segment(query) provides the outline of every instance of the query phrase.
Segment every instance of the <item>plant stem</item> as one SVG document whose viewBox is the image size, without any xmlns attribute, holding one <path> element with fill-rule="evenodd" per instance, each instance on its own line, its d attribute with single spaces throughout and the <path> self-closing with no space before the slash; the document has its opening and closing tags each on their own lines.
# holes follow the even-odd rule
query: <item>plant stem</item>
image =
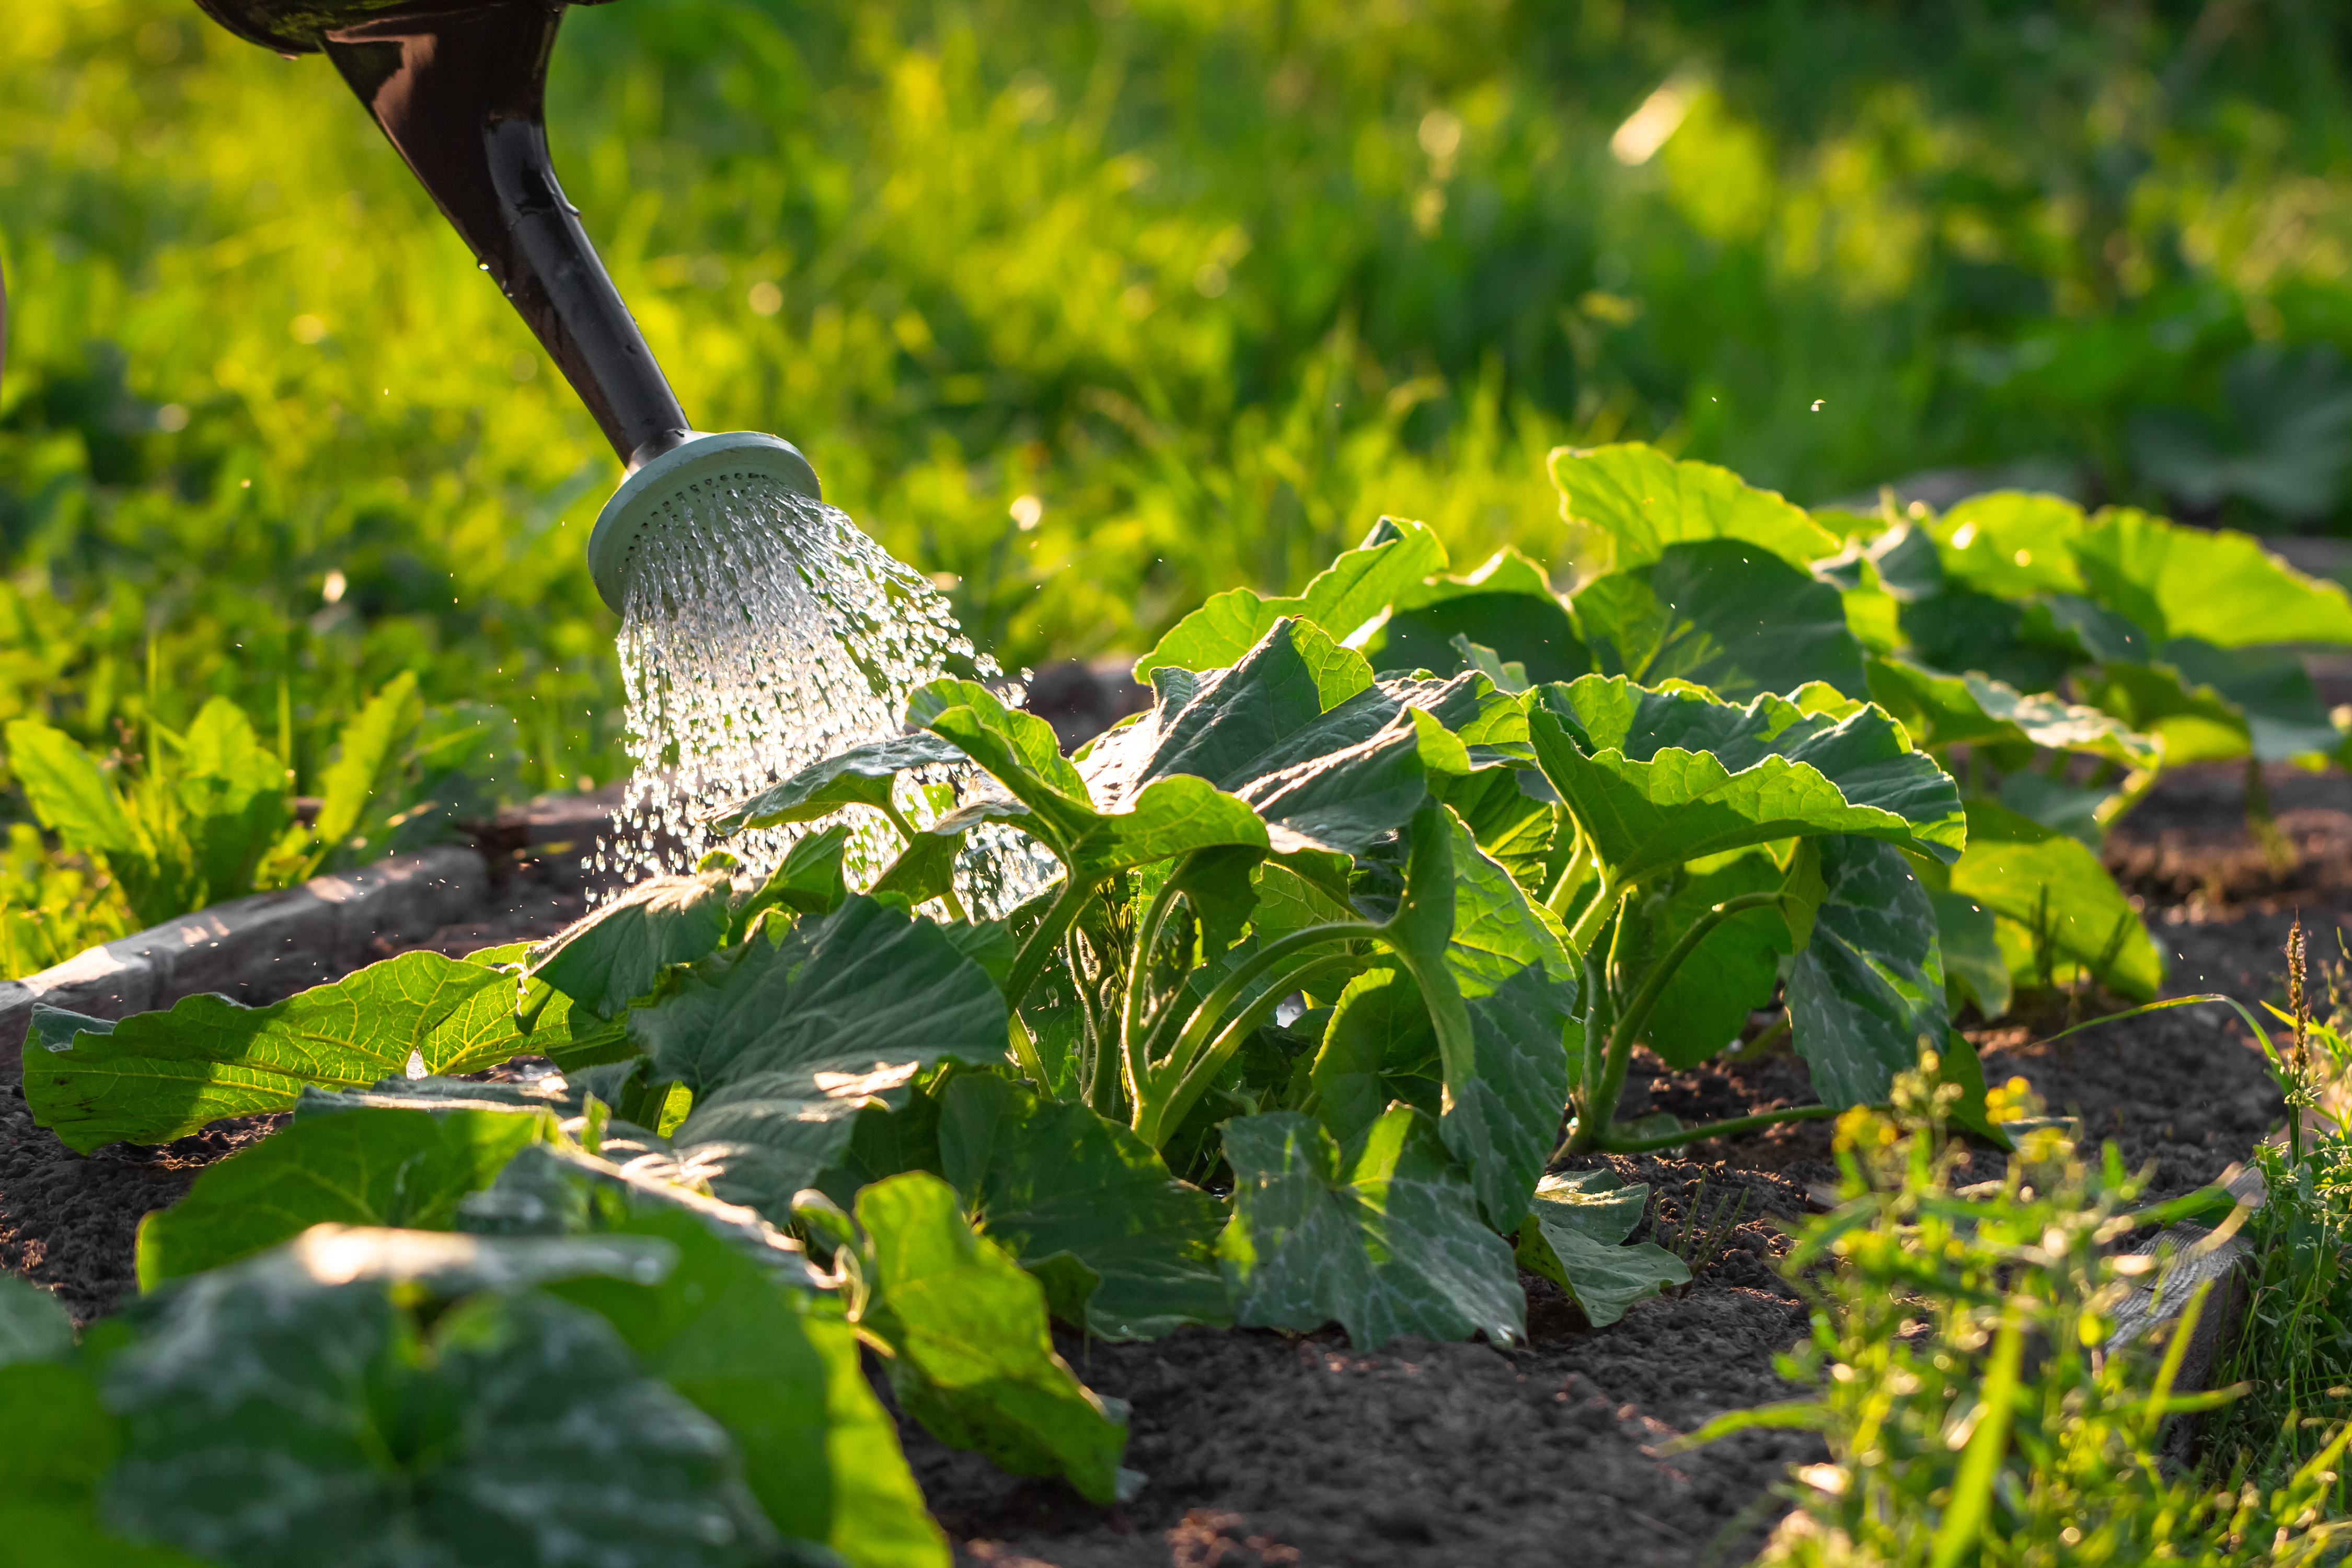
<svg viewBox="0 0 2352 1568">
<path fill-rule="evenodd" d="M 1792 1032 L 1792 1014 L 1784 1013 L 1782 1017 L 1763 1030 L 1755 1039 L 1731 1052 L 1728 1059 L 1744 1062 L 1759 1059 L 1769 1053 L 1785 1037 Z"/>
<path fill-rule="evenodd" d="M 1551 886 L 1544 892 L 1543 902 L 1556 914 L 1564 916 L 1573 896 L 1583 886 L 1584 877 L 1580 875 L 1587 850 L 1587 837 L 1580 822 L 1563 807 L 1554 807 L 1572 829 L 1571 847 Z"/>
<path fill-rule="evenodd" d="M 1285 998 L 1325 973 L 1343 966 L 1348 961 L 1345 955 L 1319 955 L 1278 977 L 1252 1003 L 1221 1030 L 1211 1046 L 1193 1061 L 1169 1096 L 1158 1120 L 1160 1125 L 1172 1133 L 1249 1034 L 1258 1028 Z"/>
<path fill-rule="evenodd" d="M 1571 953 L 1580 958 L 1588 951 L 1602 922 L 1620 902 L 1630 888 L 1621 888 L 1612 882 L 1604 870 L 1592 901 L 1587 906 L 1567 935 L 1567 944 Z"/>
<path fill-rule="evenodd" d="M 1135 1096 L 1134 1129 L 1155 1147 L 1174 1129 L 1166 1120 L 1168 1098 L 1160 1089 L 1180 1086 L 1220 1019 L 1252 983 L 1302 950 L 1328 941 L 1378 939 L 1385 928 L 1363 921 L 1338 921 L 1305 927 L 1276 941 L 1247 960 L 1216 985 L 1192 1014 L 1164 1062 L 1154 1065 L 1145 1052 L 1146 1041 L 1132 1041 L 1128 1061 Z"/>
<path fill-rule="evenodd" d="M 905 847 L 911 847 L 919 831 L 894 802 L 886 798 L 880 807 L 896 830 L 901 834 Z M 952 919 L 961 921 L 969 921 L 970 917 L 950 886 L 942 890 L 940 897 Z"/>
<path fill-rule="evenodd" d="M 1073 880 L 1066 871 L 1065 886 L 1042 916 L 1039 924 L 1022 947 L 1003 988 L 1009 1007 L 1017 1008 L 1063 937 L 1096 890 L 1096 883 Z"/>
<path fill-rule="evenodd" d="M 1017 1012 L 1008 1010 L 1008 1039 L 1012 1053 L 1024 1074 L 1031 1079 L 1041 1096 L 1049 1094 L 1049 1081 L 1034 1039 Z"/>
<path fill-rule="evenodd" d="M 1643 1138 L 1622 1139 L 1603 1136 L 1591 1147 L 1599 1152 L 1623 1153 L 1643 1152 L 1678 1146 L 1719 1137 L 1727 1137 L 1786 1122 L 1827 1119 L 1842 1114 L 1843 1108 L 1815 1105 L 1756 1114 L 1679 1130 L 1673 1133 Z"/>
<path fill-rule="evenodd" d="M 1137 1038 L 1141 1026 L 1150 965 L 1158 945 L 1160 929 L 1179 890 L 1177 876 L 1173 871 L 1155 893 L 1139 925 L 1136 948 L 1129 967 L 1121 1024 L 1121 1040 Z"/>
<path fill-rule="evenodd" d="M 1583 1152 L 1601 1146 L 1608 1134 L 1627 1072 L 1633 1043 L 1669 982 L 1696 948 L 1723 921 L 1745 910 L 1777 904 L 1781 895 L 1777 891 L 1742 894 L 1716 905 L 1696 919 L 1659 963 L 1655 964 L 1612 1028 L 1598 1083 L 1588 1082 L 1585 1101 L 1570 1147 L 1571 1152 Z M 1588 1037 L 1588 1065 L 1591 1059 L 1591 1041 Z"/>
</svg>

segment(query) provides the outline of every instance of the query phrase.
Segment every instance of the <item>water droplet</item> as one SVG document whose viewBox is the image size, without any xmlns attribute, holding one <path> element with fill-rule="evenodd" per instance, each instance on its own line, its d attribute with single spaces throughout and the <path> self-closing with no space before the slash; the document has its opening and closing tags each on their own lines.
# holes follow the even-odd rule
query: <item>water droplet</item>
<svg viewBox="0 0 2352 1568">
<path fill-rule="evenodd" d="M 952 669 L 972 671 L 1016 702 L 1020 694 L 988 657 L 975 653 L 932 581 L 886 552 L 838 509 L 777 489 L 757 474 L 723 475 L 673 500 L 638 539 L 619 642 L 634 768 L 613 833 L 597 842 L 597 866 L 644 876 L 688 871 L 716 841 L 697 818 L 855 745 L 900 733 L 907 700 L 918 687 Z M 972 831 L 958 873 L 959 890 L 974 915 L 1003 911 L 1044 884 L 1054 866 L 1024 836 L 993 826 Z M 864 886 L 898 855 L 899 837 L 877 813 L 858 809 L 846 859 L 853 886 Z M 969 770 L 902 776 L 898 802 L 919 825 L 950 808 L 970 784 Z M 761 879 L 796 838 L 825 823 L 741 833 L 726 843 Z"/>
</svg>

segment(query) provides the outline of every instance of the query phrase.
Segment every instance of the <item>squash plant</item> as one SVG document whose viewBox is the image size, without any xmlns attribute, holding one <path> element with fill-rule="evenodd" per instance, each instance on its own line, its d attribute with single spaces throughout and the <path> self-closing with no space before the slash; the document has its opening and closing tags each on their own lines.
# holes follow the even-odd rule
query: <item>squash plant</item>
<svg viewBox="0 0 2352 1568">
<path fill-rule="evenodd" d="M 1154 705 L 1074 756 L 985 685 L 941 679 L 916 694 L 903 735 L 850 750 L 716 814 L 723 829 L 798 823 L 809 830 L 764 878 L 724 856 L 634 889 L 550 942 L 456 959 L 409 953 L 263 1009 L 204 996 L 113 1024 L 42 1009 L 23 1079 L 28 1106 L 73 1147 L 170 1141 L 225 1117 L 290 1111 L 290 1127 L 212 1168 L 140 1235 L 141 1303 L 78 1346 L 37 1312 L 1 1337 L 0 1434 L 69 1411 L 76 1460 L 0 1466 L 0 1510 L 136 1562 L 278 1563 L 336 1558 L 353 1518 L 457 1559 L 487 1539 L 517 1562 L 561 1562 L 567 1548 L 476 1482 L 470 1455 L 501 1452 L 499 1478 L 572 1498 L 612 1561 L 945 1563 L 856 1352 L 879 1353 L 901 1408 L 946 1441 L 1108 1502 L 1126 1490 L 1124 1411 L 1093 1394 L 1055 1352 L 1048 1324 L 1127 1340 L 1204 1323 L 1515 1341 L 1524 1330 L 1518 1268 L 1550 1275 L 1601 1325 L 1686 1268 L 1633 1234 L 1647 1193 L 1603 1170 L 1549 1172 L 1561 1153 L 1664 1148 L 1876 1102 L 1931 1048 L 1963 1121 L 1998 1139 L 1951 997 L 1990 995 L 2015 968 L 2003 921 L 2123 988 L 2156 984 L 2152 946 L 2081 839 L 2024 811 L 1997 775 L 2016 746 L 2146 772 L 2168 757 L 2166 737 L 2085 700 L 1910 661 L 1883 632 L 1905 550 L 1969 551 L 1915 520 L 1862 538 L 1714 470 L 1621 448 L 1560 459 L 1588 576 L 1570 595 L 1511 554 L 1456 579 L 1429 530 L 1389 521 L 1295 596 L 1213 598 L 1140 662 Z M 1634 1046 L 1686 1067 L 1730 1048 L 1776 1001 L 1822 1102 L 1695 1128 L 1617 1115 Z M 1029 837 L 1059 871 L 1018 908 L 983 909 L 958 868 L 981 826 Z M 897 858 L 861 891 L 844 859 L 859 813 L 898 835 Z M 249 1394 L 198 1415 L 205 1368 L 254 1368 Z M 556 1069 L 526 1084 L 479 1085 L 463 1076 L 526 1054 Z"/>
</svg>

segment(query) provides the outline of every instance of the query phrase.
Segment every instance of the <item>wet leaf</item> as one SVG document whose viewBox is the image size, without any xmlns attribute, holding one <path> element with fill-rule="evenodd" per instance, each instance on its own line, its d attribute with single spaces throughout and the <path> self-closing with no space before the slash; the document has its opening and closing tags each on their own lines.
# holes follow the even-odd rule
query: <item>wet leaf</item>
<svg viewBox="0 0 2352 1568">
<path fill-rule="evenodd" d="M 940 1167 L 982 1233 L 1034 1270 L 1043 1259 L 1066 1253 L 1099 1278 L 1077 1325 L 1104 1339 L 1156 1339 L 1186 1323 L 1230 1322 L 1230 1310 L 1211 1249 L 1225 1215 L 1218 1201 L 1171 1176 L 1156 1151 L 1128 1127 L 1106 1120 L 1082 1104 L 1049 1102 L 1003 1078 L 961 1074 L 946 1089 L 940 1130 Z"/>
<path fill-rule="evenodd" d="M 712 1167 L 714 1192 L 776 1216 L 843 1151 L 861 1107 L 901 1104 L 915 1075 L 946 1057 L 978 1062 L 1002 1059 L 1006 1047 L 1006 1004 L 986 972 L 961 953 L 939 926 L 855 895 L 829 918 L 805 921 L 778 945 L 758 938 L 689 972 L 666 995 L 631 1013 L 630 1032 L 652 1058 L 654 1077 L 684 1082 L 694 1093 L 693 1110 L 673 1136 L 680 1153 Z"/>
<path fill-rule="evenodd" d="M 1427 1117 L 1409 1106 L 1391 1108 L 1343 1149 L 1315 1120 L 1288 1111 L 1241 1118 L 1223 1124 L 1224 1150 L 1235 1177 L 1234 1210 L 1218 1246 L 1240 1324 L 1310 1331 L 1337 1320 L 1358 1349 L 1373 1350 L 1405 1332 L 1454 1341 L 1482 1331 L 1496 1344 L 1511 1344 L 1524 1336 L 1524 1305 L 1508 1246 L 1480 1223 L 1474 1192 Z"/>
<path fill-rule="evenodd" d="M 912 734 L 868 742 L 814 763 L 767 790 L 705 819 L 712 833 L 723 837 L 745 830 L 817 820 L 852 805 L 879 809 L 890 801 L 892 787 L 899 773 L 961 762 L 964 755 L 952 742 L 932 734 Z"/>
<path fill-rule="evenodd" d="M 1105 1507 L 1113 1502 L 1128 1427 L 1078 1381 L 1051 1345 L 1044 1289 L 996 1244 L 974 1232 L 963 1217 L 953 1188 L 926 1173 L 908 1173 L 868 1185 L 857 1195 L 855 1216 L 872 1244 L 871 1302 L 862 1322 L 891 1348 L 891 1381 L 904 1408 L 949 1446 L 977 1450 L 1013 1475 L 1063 1475 L 1082 1496 Z"/>
<path fill-rule="evenodd" d="M 933 825 L 933 836 L 959 833 L 980 820 L 1012 821 L 1044 842 L 1076 877 L 1087 880 L 1199 848 L 1234 844 L 1263 847 L 1266 831 L 1251 807 L 1195 777 L 1161 778 L 1099 810 L 1076 768 L 1061 754 L 1051 727 L 1031 714 L 1007 709 L 994 694 L 975 681 L 939 680 L 920 689 L 909 704 L 908 719 L 951 740 L 1010 794 L 1011 800 L 972 802 Z"/>
<path fill-rule="evenodd" d="M 656 975 L 670 964 L 693 961 L 718 949 L 728 934 L 735 891 L 729 872 L 716 869 L 685 876 L 654 878 L 635 886 L 554 937 L 529 950 L 524 969 L 526 979 L 552 987 L 592 1013 L 608 1018 L 618 1016 L 631 1001 L 651 991 Z"/>
</svg>

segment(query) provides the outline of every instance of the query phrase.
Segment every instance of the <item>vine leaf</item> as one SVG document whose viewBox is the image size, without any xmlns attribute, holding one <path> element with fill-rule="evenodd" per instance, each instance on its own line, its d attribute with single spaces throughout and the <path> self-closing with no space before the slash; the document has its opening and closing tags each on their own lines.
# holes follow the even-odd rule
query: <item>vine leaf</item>
<svg viewBox="0 0 2352 1568">
<path fill-rule="evenodd" d="M 1245 587 L 1215 595 L 1179 622 L 1133 668 L 1136 680 L 1151 681 L 1155 671 L 1169 667 L 1185 670 L 1214 669 L 1235 664 L 1285 616 L 1312 621 L 1336 640 L 1349 638 L 1424 578 L 1444 570 L 1448 561 L 1443 545 L 1427 525 L 1382 517 L 1359 548 L 1342 553 L 1297 596 L 1263 598 Z"/>
<path fill-rule="evenodd" d="M 1786 692 L 1820 680 L 1852 697 L 1867 693 L 1862 647 L 1850 629 L 1844 600 L 1839 590 L 1753 542 L 1716 540 L 1668 545 L 1655 561 L 1588 583 L 1575 596 L 1572 606 L 1598 672 L 1623 675 L 1649 685 L 1681 679 L 1741 700 L 1760 692 Z"/>
<path fill-rule="evenodd" d="M 1543 772 L 1581 824 L 1611 879 L 1621 885 L 1698 858 L 1792 837 L 1825 834 L 1860 834 L 1913 847 L 1947 863 L 1959 857 L 1967 823 L 1954 782 L 1880 709 L 1864 706 L 1838 720 L 1767 694 L 1738 707 L 1690 688 L 1651 690 L 1621 678 L 1589 677 L 1532 693 L 1528 731 Z"/>
<path fill-rule="evenodd" d="M 950 1447 L 978 1450 L 1013 1475 L 1063 1475 L 1081 1495 L 1105 1507 L 1116 1500 L 1127 1424 L 1079 1382 L 1051 1344 L 1044 1288 L 992 1241 L 977 1234 L 962 1216 L 955 1191 L 935 1175 L 914 1171 L 873 1183 L 857 1194 L 854 1212 L 871 1246 L 870 1303 L 861 1322 L 891 1349 L 890 1378 L 903 1407 Z"/>
<path fill-rule="evenodd" d="M 1508 1247 L 1479 1222 L 1475 1194 L 1428 1118 L 1408 1106 L 1396 1106 L 1342 1149 L 1315 1120 L 1290 1111 L 1249 1116 L 1223 1124 L 1223 1147 L 1235 1176 L 1234 1210 L 1218 1246 L 1240 1323 L 1308 1331 L 1336 1319 L 1358 1349 L 1373 1350 L 1402 1333 L 1457 1341 L 1482 1331 L 1497 1345 L 1524 1337 L 1524 1304 Z"/>
<path fill-rule="evenodd" d="M 853 805 L 880 809 L 890 802 L 892 786 L 900 772 L 963 761 L 961 750 L 940 736 L 918 733 L 868 742 L 815 763 L 766 790 L 704 818 L 712 832 L 722 837 L 751 829 L 816 820 Z"/>
<path fill-rule="evenodd" d="M 247 1007 L 212 994 L 185 997 L 167 1011 L 137 1015 L 116 1023 L 51 1012 L 35 1022 L 35 1037 L 48 1049 L 26 1053 L 23 1089 L 37 1119 L 79 1152 L 116 1142 L 163 1143 L 200 1130 L 216 1119 L 291 1110 L 305 1085 L 361 1089 L 409 1072 L 414 1061 L 427 1074 L 458 1074 L 487 1068 L 525 1051 L 561 1056 L 572 1042 L 567 1019 L 541 1017 L 529 1033 L 513 1015 L 514 975 L 488 963 L 421 952 L 400 955 L 266 1007 Z"/>
<path fill-rule="evenodd" d="M 1691 1277 L 1683 1260 L 1652 1242 L 1624 1243 L 1646 1210 L 1650 1190 L 1646 1184 L 1621 1184 L 1613 1173 L 1604 1169 L 1546 1176 L 1536 1190 L 1526 1223 L 1519 1229 L 1516 1255 L 1518 1264 L 1568 1289 L 1594 1329 L 1616 1323 L 1633 1303 L 1664 1288 L 1687 1284 Z"/>
<path fill-rule="evenodd" d="M 1005 1079 L 987 1075 L 958 1075 L 946 1088 L 939 1132 L 940 1168 L 982 1231 L 1034 1272 L 1045 1258 L 1069 1256 L 1098 1279 L 1075 1325 L 1111 1341 L 1158 1338 L 1186 1323 L 1223 1324 L 1231 1314 L 1211 1250 L 1224 1213 L 1217 1200 L 1171 1175 L 1160 1156 L 1142 1138 L 1081 1104 L 1050 1102 Z"/>
<path fill-rule="evenodd" d="M 1003 1058 L 1007 1009 L 995 983 L 937 927 L 864 896 L 851 896 L 833 916 L 805 921 L 775 943 L 760 935 L 688 971 L 665 994 L 630 1014 L 630 1034 L 652 1059 L 652 1080 L 675 1079 L 693 1090 L 693 1109 L 673 1136 L 681 1156 L 709 1168 L 714 1192 L 775 1217 L 789 1212 L 792 1197 L 843 1153 L 858 1110 L 868 1105 L 900 1106 L 916 1074 L 947 1057 L 977 1063 Z"/>
<path fill-rule="evenodd" d="M 306 1117 L 204 1171 L 178 1205 L 148 1215 L 138 1228 L 136 1261 L 142 1290 L 267 1250 L 320 1222 L 444 1230 L 454 1227 L 460 1199 L 489 1185 L 518 1151 L 551 1134 L 555 1119 L 545 1110 L 447 1109 L 436 1110 L 363 1107 L 329 1116 Z"/>
<path fill-rule="evenodd" d="M 2164 976 L 2164 958 L 2136 912 L 2093 851 L 2077 840 L 1988 800 L 1969 802 L 1969 848 L 1951 868 L 1946 891 L 1964 896 L 1995 914 L 1999 944 L 2012 977 L 2038 984 L 2047 955 L 2053 979 L 2063 979 L 2074 966 L 2093 973 L 2111 990 L 2141 1001 L 2154 998 Z"/>
<path fill-rule="evenodd" d="M 525 981 L 548 986 L 599 1017 L 614 1018 L 653 988 L 656 975 L 668 965 L 699 959 L 720 946 L 729 932 L 735 889 L 729 872 L 714 869 L 686 876 L 655 878 L 640 883 L 544 942 L 529 949 L 524 964 Z"/>
<path fill-rule="evenodd" d="M 1937 915 L 1926 888 L 1905 854 L 1891 846 L 1865 838 L 1832 836 L 1800 846 L 1799 855 L 1817 856 L 1822 891 L 1810 941 L 1797 955 L 1786 986 L 1795 1048 L 1808 1062 L 1813 1086 L 1822 1104 L 1838 1106 L 1883 1103 L 1890 1095 L 1895 1075 L 1916 1066 L 1921 1049 L 1941 1049 L 1949 1027 Z"/>
</svg>

